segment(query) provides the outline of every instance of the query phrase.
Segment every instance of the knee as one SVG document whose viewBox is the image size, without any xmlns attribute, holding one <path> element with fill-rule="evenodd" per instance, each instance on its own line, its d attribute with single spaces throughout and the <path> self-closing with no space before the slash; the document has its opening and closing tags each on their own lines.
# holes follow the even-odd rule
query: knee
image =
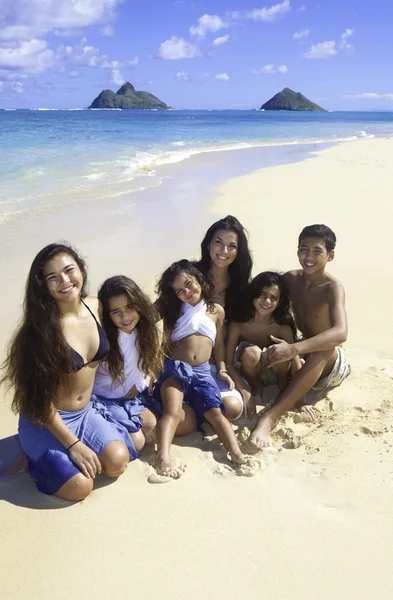
<svg viewBox="0 0 393 600">
<path fill-rule="evenodd" d="M 154 429 L 157 423 L 157 419 L 155 415 L 149 409 L 145 409 L 141 414 L 142 422 L 142 430 L 145 435 L 147 435 L 151 433 Z"/>
<path fill-rule="evenodd" d="M 130 460 L 127 446 L 123 442 L 117 441 L 109 443 L 99 457 L 102 467 L 103 474 L 109 477 L 119 477 L 125 470 Z"/>
<path fill-rule="evenodd" d="M 130 436 L 134 444 L 135 449 L 139 454 L 145 445 L 145 436 L 141 429 L 137 432 L 132 434 L 130 434 Z"/>
<path fill-rule="evenodd" d="M 249 346 L 242 351 L 241 357 L 241 361 L 242 369 L 249 370 L 254 370 L 258 366 L 261 356 L 262 351 L 259 347 L 255 346 Z"/>
<path fill-rule="evenodd" d="M 232 396 L 226 396 L 222 399 L 225 409 L 225 417 L 230 421 L 237 419 L 241 415 L 243 406 L 239 398 Z"/>
<path fill-rule="evenodd" d="M 68 501 L 72 502 L 76 502 L 84 500 L 93 490 L 94 483 L 94 479 L 89 479 L 82 474 L 78 474 L 73 477 L 62 486 L 55 495 L 55 496 Z"/>
</svg>

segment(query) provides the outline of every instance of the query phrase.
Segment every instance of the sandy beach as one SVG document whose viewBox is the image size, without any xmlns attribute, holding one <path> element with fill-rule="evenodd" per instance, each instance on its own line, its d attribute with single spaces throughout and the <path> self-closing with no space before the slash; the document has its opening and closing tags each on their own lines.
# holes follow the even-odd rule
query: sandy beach
<svg viewBox="0 0 393 600">
<path fill-rule="evenodd" d="M 268 167 L 225 180 L 215 191 L 191 179 L 171 198 L 170 187 L 146 191 L 146 203 L 136 207 L 134 195 L 88 204 L 77 204 L 38 216 L 35 223 L 20 220 L 2 229 L 0 268 L 3 286 L 0 342 L 3 348 L 20 314 L 26 275 L 34 254 L 48 242 L 67 237 L 87 258 L 92 293 L 106 276 L 125 272 L 152 293 L 156 276 L 174 259 L 198 256 L 200 242 L 209 224 L 227 214 L 235 214 L 248 230 L 254 258 L 254 274 L 270 269 L 285 271 L 297 267 L 297 235 L 306 224 L 325 223 L 337 234 L 336 256 L 328 268 L 346 286 L 349 335 L 346 347 L 354 373 L 318 404 L 322 414 L 317 423 L 306 423 L 298 413 L 290 413 L 280 421 L 273 433 L 274 446 L 260 453 L 263 469 L 256 478 L 236 477 L 215 435 L 202 442 L 199 433 L 175 440 L 174 453 L 189 464 L 183 478 L 161 486 L 148 484 L 154 452 L 149 446 L 118 481 L 110 482 L 99 476 L 95 492 L 81 504 L 71 504 L 39 494 L 27 474 L 0 479 L 1 580 L 0 597 L 9 600 L 147 599 L 152 600 L 251 599 L 337 600 L 389 599 L 393 597 L 390 556 L 393 527 L 393 322 L 389 311 L 393 288 L 390 242 L 393 217 L 393 139 L 378 138 L 335 145 L 296 163 Z M 17 422 L 1 389 L 0 439 L 15 434 Z M 224 161 L 221 154 L 195 156 L 188 162 L 200 176 L 207 161 Z M 164 231 L 162 224 L 175 221 L 174 232 Z M 199 205 L 188 201 L 198 190 Z M 239 430 L 248 423 L 242 418 L 238 423 Z M 171 168 L 191 168 L 184 163 Z M 258 168 L 250 161 L 249 170 Z"/>
</svg>

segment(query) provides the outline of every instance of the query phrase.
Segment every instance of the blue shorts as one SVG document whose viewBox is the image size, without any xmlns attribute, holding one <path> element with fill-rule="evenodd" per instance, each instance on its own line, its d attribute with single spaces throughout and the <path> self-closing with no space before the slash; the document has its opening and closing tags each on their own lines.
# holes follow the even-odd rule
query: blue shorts
<svg viewBox="0 0 393 600">
<path fill-rule="evenodd" d="M 184 393 L 184 401 L 196 412 L 198 430 L 204 433 L 201 425 L 204 419 L 204 414 L 212 408 L 217 408 L 224 412 L 224 405 L 221 400 L 221 394 L 216 382 L 211 374 L 209 362 L 206 362 L 200 365 L 192 366 L 183 361 L 175 360 L 168 358 L 165 360 L 164 371 L 156 384 L 153 394 L 156 399 L 160 399 L 161 386 L 166 379 L 172 377 L 182 386 Z"/>
<path fill-rule="evenodd" d="M 162 404 L 153 397 L 149 395 L 147 388 L 132 399 L 125 399 L 121 398 L 115 399 L 110 399 L 99 396 L 94 396 L 93 405 L 104 416 L 107 421 L 112 422 L 119 423 L 126 428 L 129 433 L 133 433 L 139 431 L 142 427 L 142 421 L 140 414 L 144 409 L 149 409 L 159 416 L 162 414 Z"/>
<path fill-rule="evenodd" d="M 55 494 L 69 479 L 80 473 L 79 468 L 73 463 L 69 454 L 62 444 L 45 427 L 36 425 L 20 416 L 19 421 L 19 442 L 28 459 L 29 471 L 36 483 L 38 490 L 49 495 Z M 95 395 L 92 399 L 86 407 L 79 411 L 69 412 L 58 410 L 59 414 L 70 431 L 99 456 L 108 444 L 114 441 L 121 441 L 127 446 L 131 461 L 139 456 L 126 428 L 121 424 L 109 419 L 106 411 L 95 406 Z"/>
</svg>

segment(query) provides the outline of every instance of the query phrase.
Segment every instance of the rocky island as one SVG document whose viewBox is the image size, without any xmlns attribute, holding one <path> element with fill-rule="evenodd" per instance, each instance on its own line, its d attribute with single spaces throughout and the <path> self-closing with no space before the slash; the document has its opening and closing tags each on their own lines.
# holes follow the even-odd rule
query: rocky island
<svg viewBox="0 0 393 600">
<path fill-rule="evenodd" d="M 170 107 L 150 93 L 143 91 L 136 91 L 132 84 L 128 82 L 125 82 L 116 93 L 111 90 L 104 90 L 96 97 L 88 108 L 93 109 L 168 109 Z"/>
<path fill-rule="evenodd" d="M 278 93 L 265 103 L 262 105 L 261 110 L 276 110 L 299 111 L 310 111 L 325 112 L 325 109 L 307 99 L 307 98 L 300 93 L 295 92 L 289 88 L 285 88 L 280 92 Z"/>
</svg>

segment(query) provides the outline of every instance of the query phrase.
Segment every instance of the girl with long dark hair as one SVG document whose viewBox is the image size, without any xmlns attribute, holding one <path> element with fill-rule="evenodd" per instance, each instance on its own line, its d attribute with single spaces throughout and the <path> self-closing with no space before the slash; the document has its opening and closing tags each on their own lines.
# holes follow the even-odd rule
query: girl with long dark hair
<svg viewBox="0 0 393 600">
<path fill-rule="evenodd" d="M 110 347 L 106 361 L 101 363 L 97 370 L 93 392 L 97 398 L 95 405 L 106 409 L 111 418 L 125 426 L 129 432 L 136 446 L 154 442 L 157 418 L 162 412 L 162 403 L 152 397 L 152 389 L 162 370 L 164 356 L 161 337 L 155 323 L 157 319 L 154 308 L 148 297 L 134 281 L 127 277 L 121 275 L 108 278 L 99 289 L 98 297 L 102 305 L 104 328 L 109 341 Z M 175 435 L 183 435 L 192 431 L 195 426 L 195 418 L 183 410 L 182 418 Z"/>
<path fill-rule="evenodd" d="M 214 293 L 213 297 L 215 302 L 221 305 L 225 310 L 225 317 L 227 321 L 236 320 L 242 305 L 244 290 L 250 280 L 253 263 L 248 244 L 247 232 L 235 216 L 229 215 L 211 225 L 207 231 L 201 244 L 201 259 L 194 264 L 208 279 L 212 284 Z M 230 390 L 227 384 L 217 376 L 217 369 L 215 365 L 211 364 L 212 373 L 219 387 L 228 419 L 232 421 L 240 417 L 243 411 L 243 397 L 237 389 Z"/>
<path fill-rule="evenodd" d="M 301 367 L 299 358 L 269 367 L 267 365 L 267 348 L 273 344 L 272 337 L 283 339 L 289 343 L 293 343 L 296 338 L 296 328 L 290 305 L 289 293 L 282 275 L 276 272 L 269 271 L 258 274 L 247 287 L 242 308 L 238 316 L 238 321 L 232 321 L 229 325 L 226 343 L 226 360 L 229 372 L 245 401 L 245 413 L 252 418 L 256 416 L 256 399 L 258 395 L 263 396 L 263 388 L 272 385 L 277 385 L 280 391 L 284 390 L 288 383 L 288 378 L 291 368 L 293 372 Z"/>
<path fill-rule="evenodd" d="M 171 358 L 166 358 L 164 372 L 157 383 L 154 392 L 163 402 L 163 414 L 157 425 L 157 447 L 156 470 L 160 474 L 178 478 L 184 469 L 173 464 L 170 455 L 170 448 L 180 418 L 183 402 L 191 407 L 196 415 L 198 429 L 202 431 L 201 425 L 204 418 L 210 423 L 230 455 L 233 462 L 238 465 L 247 463 L 249 459 L 242 452 L 231 425 L 222 412 L 224 408 L 219 389 L 210 371 L 209 361 L 213 352 L 221 378 L 233 389 L 233 384 L 224 363 L 224 310 L 220 305 L 213 302 L 211 286 L 205 279 L 200 271 L 188 260 L 181 260 L 171 265 L 163 274 L 158 284 L 158 292 L 165 309 L 164 326 Z"/>
<path fill-rule="evenodd" d="M 19 442 L 28 459 L 28 468 L 40 491 L 71 501 L 83 500 L 92 490 L 95 476 L 101 472 L 110 477 L 117 477 L 123 473 L 129 461 L 137 457 L 138 453 L 125 427 L 119 424 L 108 422 L 91 401 L 95 373 L 101 360 L 105 358 L 109 349 L 108 339 L 100 324 L 98 299 L 86 296 L 87 275 L 85 262 L 70 245 L 53 243 L 47 246 L 37 254 L 31 266 L 27 282 L 22 321 L 10 343 L 2 380 L 13 390 L 12 409 L 19 414 Z"/>
</svg>

